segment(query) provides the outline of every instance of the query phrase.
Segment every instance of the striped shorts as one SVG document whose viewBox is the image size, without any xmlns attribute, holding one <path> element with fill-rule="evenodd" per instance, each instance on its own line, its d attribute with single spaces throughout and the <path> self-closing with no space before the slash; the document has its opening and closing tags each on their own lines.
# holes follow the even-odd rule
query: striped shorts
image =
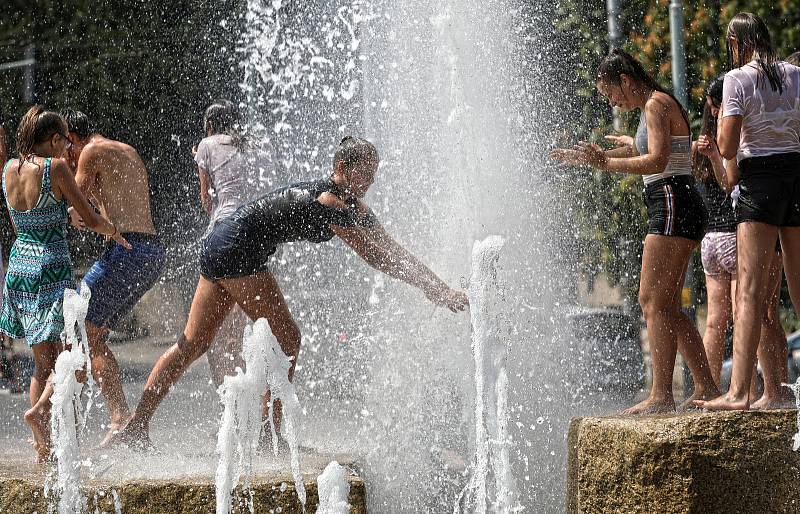
<svg viewBox="0 0 800 514">
<path fill-rule="evenodd" d="M 736 232 L 710 232 L 706 234 L 701 243 L 701 259 L 705 274 L 709 276 L 718 276 L 724 273 L 735 276 L 737 268 L 737 253 Z"/>
<path fill-rule="evenodd" d="M 705 206 L 701 197 L 695 186 L 694 178 L 689 175 L 678 175 L 662 178 L 645 186 L 644 199 L 647 207 L 648 219 L 648 233 L 669 236 L 681 237 L 697 241 L 702 241 L 707 223 L 707 214 Z"/>
</svg>

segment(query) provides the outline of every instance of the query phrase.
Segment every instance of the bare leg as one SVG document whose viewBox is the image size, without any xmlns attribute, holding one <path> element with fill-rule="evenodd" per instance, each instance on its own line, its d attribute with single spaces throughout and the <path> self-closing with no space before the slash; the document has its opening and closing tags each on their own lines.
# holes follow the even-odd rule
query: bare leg
<svg viewBox="0 0 800 514">
<path fill-rule="evenodd" d="M 142 447 L 149 446 L 149 422 L 155 410 L 174 384 L 193 361 L 206 352 L 224 319 L 234 304 L 230 296 L 222 286 L 200 277 L 185 329 L 178 341 L 159 358 L 147 380 L 143 394 L 130 420 L 126 425 L 123 431 L 111 438 L 110 444 L 120 442 Z"/>
<path fill-rule="evenodd" d="M 271 273 L 267 272 L 248 277 L 239 279 L 228 279 L 221 281 L 223 285 L 250 319 L 255 320 L 262 318 L 266 319 L 281 348 L 286 355 L 293 358 L 288 374 L 289 380 L 292 380 L 300 348 L 301 334 L 289 310 L 279 286 Z M 276 430 L 279 430 L 282 411 L 280 402 L 276 401 L 274 405 L 273 419 L 275 423 Z M 269 391 L 265 397 L 261 413 L 266 417 L 266 409 L 269 399 Z"/>
<path fill-rule="evenodd" d="M 210 369 L 212 381 L 217 388 L 221 385 L 226 375 L 233 375 L 236 367 L 243 367 L 243 361 L 241 356 L 244 328 L 248 320 L 241 308 L 234 307 L 224 321 L 214 340 L 206 354 Z"/>
<path fill-rule="evenodd" d="M 737 281 L 736 314 L 734 321 L 734 353 L 731 386 L 727 393 L 711 401 L 698 401 L 696 405 L 711 410 L 731 410 L 748 409 L 750 405 L 749 395 L 753 368 L 760 336 L 769 279 L 770 268 L 778 231 L 777 227 L 757 222 L 748 222 L 738 224 L 737 233 Z"/>
<path fill-rule="evenodd" d="M 43 462 L 48 458 L 50 451 L 50 432 L 49 428 L 50 412 L 50 397 L 53 391 L 52 384 L 48 384 L 47 381 L 53 371 L 56 359 L 62 348 L 61 343 L 51 342 L 43 342 L 32 346 L 35 366 L 31 381 L 30 394 L 31 408 L 24 415 L 24 419 L 31 429 L 33 436 L 32 444 L 37 453 L 37 462 Z"/>
<path fill-rule="evenodd" d="M 731 277 L 728 273 L 724 271 L 718 275 L 712 276 L 706 274 L 706 283 L 708 298 L 708 310 L 703 344 L 709 364 L 710 371 L 715 383 L 719 388 L 722 363 L 724 359 L 725 339 L 727 328 L 732 316 Z"/>
<path fill-rule="evenodd" d="M 106 341 L 109 333 L 107 328 L 99 327 L 87 321 L 86 326 L 89 342 L 93 377 L 97 382 L 108 406 L 111 420 L 108 431 L 100 445 L 102 447 L 108 444 L 110 437 L 121 428 L 130 416 L 129 408 L 122 387 L 121 376 L 118 364 Z"/>
<path fill-rule="evenodd" d="M 653 367 L 653 385 L 650 396 L 639 404 L 626 410 L 622 414 L 639 414 L 672 412 L 675 408 L 672 386 L 672 379 L 679 337 L 683 338 L 686 349 L 686 360 L 693 372 L 702 373 L 694 378 L 702 389 L 715 388 L 702 347 L 702 343 L 696 329 L 680 310 L 677 302 L 682 286 L 682 281 L 691 252 L 696 242 L 682 238 L 648 234 L 645 240 L 643 256 L 639 298 L 646 321 L 650 342 Z"/>
</svg>

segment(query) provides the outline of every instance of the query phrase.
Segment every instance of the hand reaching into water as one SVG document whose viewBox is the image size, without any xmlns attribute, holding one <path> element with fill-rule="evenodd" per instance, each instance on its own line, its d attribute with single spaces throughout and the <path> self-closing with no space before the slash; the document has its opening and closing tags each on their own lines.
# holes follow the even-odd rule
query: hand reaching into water
<svg viewBox="0 0 800 514">
<path fill-rule="evenodd" d="M 465 292 L 452 289 L 446 286 L 440 288 L 436 288 L 426 291 L 426 297 L 436 305 L 445 307 L 454 312 L 462 311 L 469 305 L 469 301 Z"/>
<path fill-rule="evenodd" d="M 588 165 L 599 169 L 603 169 L 607 163 L 607 158 L 602 148 L 595 143 L 581 141 L 570 149 L 555 149 L 551 151 L 550 158 L 567 164 L 580 165 Z"/>
</svg>

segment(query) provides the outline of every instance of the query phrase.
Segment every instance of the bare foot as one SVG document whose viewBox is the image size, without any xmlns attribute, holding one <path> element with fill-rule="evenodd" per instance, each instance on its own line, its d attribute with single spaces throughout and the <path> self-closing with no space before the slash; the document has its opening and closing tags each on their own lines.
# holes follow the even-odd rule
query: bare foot
<svg viewBox="0 0 800 514">
<path fill-rule="evenodd" d="M 155 448 L 149 436 L 149 431 L 144 427 L 138 424 L 134 424 L 129 421 L 115 430 L 111 430 L 109 435 L 104 439 L 105 446 L 100 445 L 104 448 L 109 448 L 120 445 L 124 445 L 136 451 L 147 452 L 153 451 Z"/>
<path fill-rule="evenodd" d="M 32 446 L 36 450 L 38 463 L 46 462 L 50 455 L 50 434 L 47 417 L 44 413 L 31 408 L 24 415 L 24 419 L 31 429 L 33 434 Z"/>
<path fill-rule="evenodd" d="M 777 398 L 763 396 L 749 406 L 751 410 L 763 410 L 786 409 L 794 408 L 796 405 L 793 398 L 784 396 Z"/>
<path fill-rule="evenodd" d="M 113 422 L 109 424 L 109 429 L 103 439 L 99 444 L 99 448 L 107 448 L 110 444 L 114 436 L 118 434 L 120 430 L 124 428 L 126 422 Z"/>
<path fill-rule="evenodd" d="M 728 393 L 709 401 L 697 400 L 693 403 L 701 408 L 714 411 L 717 410 L 748 410 L 749 406 L 749 399 L 747 395 L 743 397 L 736 397 Z"/>
<path fill-rule="evenodd" d="M 696 391 L 687 399 L 678 406 L 676 410 L 679 412 L 698 411 L 702 409 L 694 403 L 697 401 L 710 401 L 720 396 L 719 392 L 715 390 L 714 392 L 700 391 Z"/>
<path fill-rule="evenodd" d="M 656 400 L 649 398 L 636 405 L 622 411 L 620 415 L 639 415 L 658 414 L 671 413 L 675 411 L 675 404 L 673 400 Z"/>
</svg>

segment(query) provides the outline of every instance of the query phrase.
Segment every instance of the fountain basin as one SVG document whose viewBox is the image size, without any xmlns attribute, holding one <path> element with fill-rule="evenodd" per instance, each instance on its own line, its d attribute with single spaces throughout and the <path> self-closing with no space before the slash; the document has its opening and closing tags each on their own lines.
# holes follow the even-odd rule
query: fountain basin
<svg viewBox="0 0 800 514">
<path fill-rule="evenodd" d="M 617 512 L 657 512 L 661 513 L 800 512 L 800 499 L 797 495 L 797 482 L 800 477 L 800 453 L 792 452 L 792 438 L 797 431 L 796 410 L 700 413 L 663 416 L 629 417 L 597 417 L 575 418 L 571 421 L 568 439 L 567 513 Z"/>
<path fill-rule="evenodd" d="M 87 479 L 82 490 L 88 501 L 88 512 L 105 512 L 111 514 L 116 513 L 114 493 L 118 496 L 120 511 L 126 514 L 175 513 L 185 514 L 206 513 L 213 514 L 215 510 L 214 477 L 209 475 L 165 480 L 140 479 L 128 480 Z M 0 512 L 7 514 L 28 514 L 32 512 L 48 512 L 48 501 L 44 496 L 43 488 L 45 468 L 26 463 L 4 462 L 0 466 Z M 256 476 L 253 482 L 255 513 L 303 513 L 302 508 L 295 491 L 291 474 L 288 469 L 284 472 Z M 366 489 L 363 480 L 357 476 L 349 476 L 348 480 L 350 487 L 349 501 L 351 514 L 366 514 Z M 303 474 L 307 495 L 307 512 L 315 512 L 318 504 L 316 474 Z M 249 512 L 242 490 L 238 487 L 235 493 L 232 512 L 237 513 Z"/>
</svg>

